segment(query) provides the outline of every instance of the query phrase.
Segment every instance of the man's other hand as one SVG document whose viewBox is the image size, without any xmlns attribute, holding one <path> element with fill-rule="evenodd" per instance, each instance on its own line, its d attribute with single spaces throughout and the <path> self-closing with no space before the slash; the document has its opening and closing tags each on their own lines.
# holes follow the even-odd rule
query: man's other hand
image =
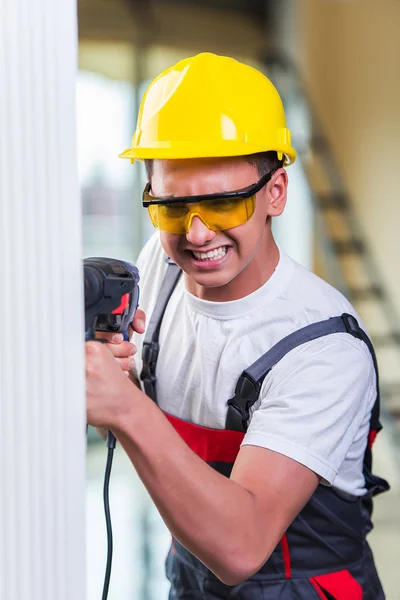
<svg viewBox="0 0 400 600">
<path fill-rule="evenodd" d="M 134 356 L 137 352 L 136 346 L 132 343 L 124 340 L 122 333 L 112 333 L 96 332 L 96 339 L 107 339 L 107 346 L 127 376 L 131 374 L 130 373 L 135 366 L 134 360 Z M 145 325 L 146 319 L 145 314 L 141 309 L 137 309 L 133 320 L 129 327 L 129 338 L 131 339 L 133 332 L 143 334 L 145 330 Z"/>
</svg>

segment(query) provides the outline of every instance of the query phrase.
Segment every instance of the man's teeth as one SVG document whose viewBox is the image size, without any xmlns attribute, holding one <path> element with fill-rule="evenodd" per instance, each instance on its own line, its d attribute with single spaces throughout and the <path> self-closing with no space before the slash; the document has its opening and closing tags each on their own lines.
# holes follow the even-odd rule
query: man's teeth
<svg viewBox="0 0 400 600">
<path fill-rule="evenodd" d="M 219 258 L 225 255 L 227 251 L 227 247 L 220 247 L 212 251 L 206 252 L 199 252 L 193 251 L 193 254 L 197 260 L 211 260 L 217 258 Z"/>
</svg>

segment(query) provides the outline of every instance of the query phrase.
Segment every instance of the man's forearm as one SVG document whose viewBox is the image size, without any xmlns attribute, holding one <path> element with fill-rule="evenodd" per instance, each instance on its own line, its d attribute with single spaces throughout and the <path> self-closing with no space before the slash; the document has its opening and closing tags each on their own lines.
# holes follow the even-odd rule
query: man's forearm
<svg viewBox="0 0 400 600">
<path fill-rule="evenodd" d="M 127 376 L 128 376 L 130 380 L 136 387 L 140 389 L 140 385 L 137 374 L 135 369 L 132 369 Z M 107 429 L 103 428 L 95 427 L 96 431 L 101 438 L 106 442 L 107 438 L 108 433 Z"/>
<path fill-rule="evenodd" d="M 223 581 L 232 585 L 248 578 L 265 560 L 265 535 L 259 536 L 260 524 L 257 515 L 254 496 L 239 484 L 217 473 L 190 450 L 155 404 L 140 391 L 135 390 L 132 400 L 132 412 L 114 431 L 151 496 L 171 533 Z"/>
</svg>

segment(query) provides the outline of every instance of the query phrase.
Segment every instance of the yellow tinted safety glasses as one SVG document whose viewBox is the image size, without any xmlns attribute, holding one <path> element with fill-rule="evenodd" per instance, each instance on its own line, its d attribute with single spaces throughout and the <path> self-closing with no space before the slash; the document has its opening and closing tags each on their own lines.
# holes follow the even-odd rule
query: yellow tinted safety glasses
<svg viewBox="0 0 400 600">
<path fill-rule="evenodd" d="M 256 183 L 241 190 L 221 193 L 186 197 L 158 198 L 151 195 L 149 182 L 143 193 L 143 206 L 148 208 L 149 214 L 154 227 L 166 232 L 178 234 L 184 234 L 189 231 L 193 218 L 198 217 L 211 231 L 220 231 L 233 228 L 243 224 L 249 220 L 254 213 L 256 200 L 256 193 L 271 180 L 273 172 L 266 174 Z"/>
</svg>

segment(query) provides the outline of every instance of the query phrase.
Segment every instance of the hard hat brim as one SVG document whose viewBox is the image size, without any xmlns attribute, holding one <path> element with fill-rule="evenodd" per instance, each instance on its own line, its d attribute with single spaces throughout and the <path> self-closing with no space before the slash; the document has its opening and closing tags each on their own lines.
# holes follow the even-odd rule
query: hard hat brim
<svg viewBox="0 0 400 600">
<path fill-rule="evenodd" d="M 129 148 L 119 154 L 120 158 L 130 159 L 132 163 L 136 160 L 167 159 L 172 159 L 218 158 L 227 157 L 242 156 L 254 154 L 261 152 L 275 151 L 284 155 L 285 161 L 285 165 L 291 165 L 296 159 L 296 152 L 292 146 L 284 144 L 272 148 L 268 147 L 234 141 L 225 141 L 212 148 L 208 142 L 203 145 L 198 143 L 193 148 L 193 143 L 187 143 L 183 142 L 179 143 L 159 142 L 150 147 L 143 147 Z"/>
</svg>

